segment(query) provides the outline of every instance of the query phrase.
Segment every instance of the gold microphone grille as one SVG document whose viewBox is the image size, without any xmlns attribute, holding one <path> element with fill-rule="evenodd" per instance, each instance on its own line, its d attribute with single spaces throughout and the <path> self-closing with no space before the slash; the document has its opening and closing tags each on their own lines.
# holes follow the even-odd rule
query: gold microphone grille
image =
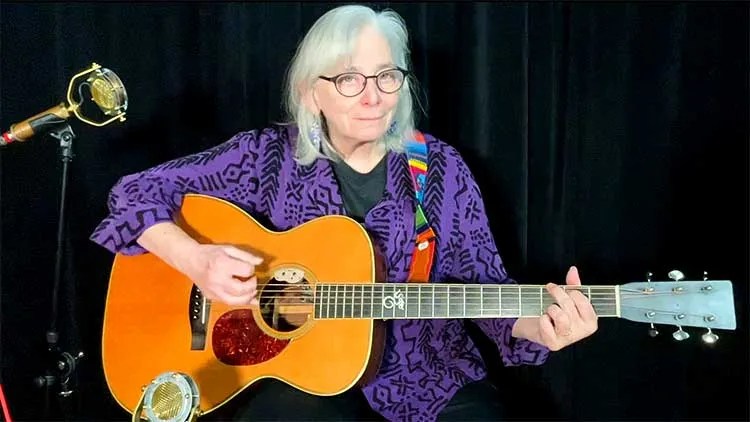
<svg viewBox="0 0 750 422">
<path fill-rule="evenodd" d="M 93 101 L 98 105 L 105 115 L 115 115 L 127 109 L 127 96 L 122 82 L 116 74 L 108 69 L 100 69 L 87 79 L 91 86 L 91 92 Z"/>
<path fill-rule="evenodd" d="M 96 104 L 105 109 L 110 110 L 115 109 L 118 105 L 114 88 L 112 86 L 109 82 L 103 79 L 94 79 L 92 83 L 92 96 Z"/>
<path fill-rule="evenodd" d="M 181 390 L 177 384 L 170 382 L 165 382 L 156 387 L 153 394 L 152 405 L 152 410 L 161 420 L 168 420 L 174 418 L 179 414 L 183 401 L 181 395 Z"/>
</svg>

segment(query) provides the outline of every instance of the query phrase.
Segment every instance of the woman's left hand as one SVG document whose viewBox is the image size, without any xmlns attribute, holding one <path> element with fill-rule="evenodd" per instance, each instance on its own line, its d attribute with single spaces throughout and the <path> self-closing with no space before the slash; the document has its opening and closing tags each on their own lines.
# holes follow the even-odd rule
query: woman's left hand
<svg viewBox="0 0 750 422">
<path fill-rule="evenodd" d="M 544 314 L 539 319 L 540 336 L 545 346 L 552 350 L 558 350 L 593 334 L 598 328 L 598 318 L 589 299 L 577 290 L 566 290 L 550 282 L 546 287 L 548 291 L 554 298 L 556 303 L 549 306 Z M 581 286 L 581 281 L 576 267 L 571 267 L 566 276 L 566 286 Z"/>
<path fill-rule="evenodd" d="M 556 351 L 591 335 L 598 330 L 598 318 L 588 298 L 577 290 L 566 290 L 552 283 L 548 283 L 545 288 L 555 300 L 554 304 L 550 305 L 542 316 L 538 318 L 519 318 L 513 328 L 513 336 L 526 338 L 541 344 L 551 350 Z M 581 281 L 576 267 L 571 267 L 566 276 L 566 286 L 581 286 Z"/>
</svg>

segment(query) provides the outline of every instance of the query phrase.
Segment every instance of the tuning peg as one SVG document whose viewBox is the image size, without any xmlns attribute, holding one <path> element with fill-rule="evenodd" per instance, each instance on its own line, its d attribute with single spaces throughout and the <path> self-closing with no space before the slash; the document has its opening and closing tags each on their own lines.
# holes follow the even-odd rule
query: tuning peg
<svg viewBox="0 0 750 422">
<path fill-rule="evenodd" d="M 653 338 L 654 338 L 659 335 L 659 331 L 655 328 L 653 323 L 650 324 L 651 327 L 648 332 L 649 336 Z"/>
<path fill-rule="evenodd" d="M 678 329 L 672 335 L 674 339 L 678 341 L 682 341 L 688 338 L 689 338 L 689 334 L 683 330 L 682 330 L 681 326 L 677 325 Z"/>
<path fill-rule="evenodd" d="M 676 281 L 680 281 L 684 279 L 684 275 L 681 271 L 677 270 L 673 270 L 668 273 L 668 277 L 673 280 Z"/>
<path fill-rule="evenodd" d="M 703 281 L 706 281 L 708 279 L 707 272 L 708 271 L 703 271 Z"/>
<path fill-rule="evenodd" d="M 654 289 L 651 285 L 653 274 L 652 272 L 647 272 L 646 274 L 646 278 L 649 288 L 648 286 L 645 290 L 645 293 L 650 293 L 654 291 Z"/>
<path fill-rule="evenodd" d="M 702 335 L 702 340 L 707 344 L 713 344 L 717 342 L 719 337 L 714 333 L 712 332 L 711 328 L 708 328 L 708 331 Z"/>
</svg>

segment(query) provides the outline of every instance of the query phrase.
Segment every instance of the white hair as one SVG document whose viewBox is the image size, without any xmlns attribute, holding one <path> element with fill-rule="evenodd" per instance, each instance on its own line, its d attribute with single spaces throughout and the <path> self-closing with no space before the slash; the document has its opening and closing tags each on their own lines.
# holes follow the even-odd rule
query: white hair
<svg viewBox="0 0 750 422">
<path fill-rule="evenodd" d="M 338 155 L 333 148 L 325 130 L 326 125 L 319 115 L 315 115 L 306 108 L 302 100 L 303 90 L 310 89 L 319 76 L 330 70 L 341 58 L 352 54 L 360 31 L 366 26 L 371 25 L 383 35 L 390 47 L 393 63 L 404 70 L 411 71 L 409 56 L 407 28 L 401 16 L 391 10 L 377 12 L 366 6 L 354 5 L 346 5 L 330 10 L 318 19 L 309 30 L 298 47 L 289 67 L 285 85 L 285 106 L 287 117 L 299 130 L 296 146 L 295 160 L 302 165 L 307 165 L 320 158 L 338 159 Z M 398 100 L 393 114 L 394 130 L 388 132 L 377 142 L 383 142 L 388 151 L 403 151 L 405 137 L 412 136 L 414 129 L 413 95 L 412 86 L 417 81 L 408 74 L 401 88 L 398 92 Z M 320 126 L 321 148 L 317 148 L 311 139 L 311 130 L 316 123 Z"/>
</svg>

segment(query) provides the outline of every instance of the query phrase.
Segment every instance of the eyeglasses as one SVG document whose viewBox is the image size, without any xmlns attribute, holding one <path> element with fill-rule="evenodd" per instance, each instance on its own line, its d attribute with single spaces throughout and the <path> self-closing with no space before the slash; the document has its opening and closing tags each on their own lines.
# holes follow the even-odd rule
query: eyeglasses
<svg viewBox="0 0 750 422">
<path fill-rule="evenodd" d="M 358 95 L 364 91 L 368 79 L 375 79 L 376 85 L 380 91 L 389 94 L 396 92 L 402 87 L 405 79 L 409 72 L 400 68 L 390 68 L 381 71 L 374 75 L 369 76 L 356 72 L 348 72 L 330 77 L 322 76 L 318 77 L 322 79 L 333 83 L 340 94 L 346 97 L 353 97 Z"/>
</svg>

